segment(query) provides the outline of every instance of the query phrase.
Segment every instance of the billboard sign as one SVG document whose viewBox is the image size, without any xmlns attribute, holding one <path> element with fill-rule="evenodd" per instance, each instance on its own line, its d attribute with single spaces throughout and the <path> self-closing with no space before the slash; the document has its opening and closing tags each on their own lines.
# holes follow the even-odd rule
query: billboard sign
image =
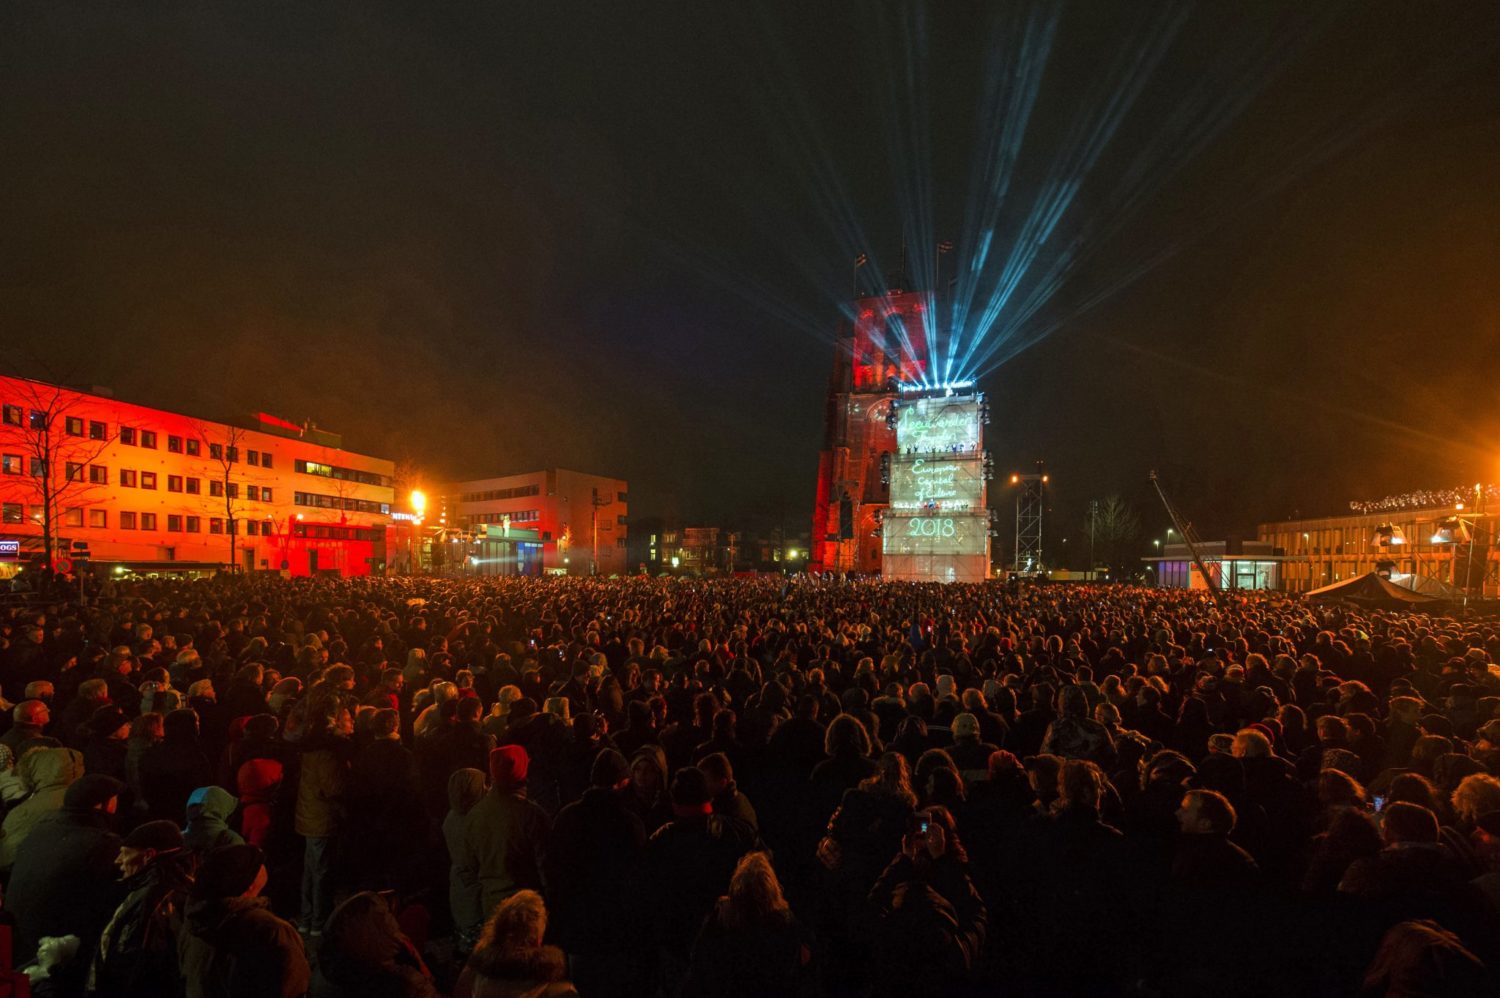
<svg viewBox="0 0 1500 998">
<path fill-rule="evenodd" d="M 897 410 L 898 455 L 973 454 L 979 449 L 980 417 L 979 402 L 975 396 L 953 396 L 914 399 L 902 402 Z"/>
<path fill-rule="evenodd" d="M 983 462 L 977 458 L 951 459 L 940 457 L 913 457 L 901 455 L 891 461 L 891 509 L 898 511 L 962 512 L 982 508 L 984 504 Z"/>
<path fill-rule="evenodd" d="M 15 539 L 0 539 L 0 560 L 17 560 L 20 556 L 20 541 Z"/>
<path fill-rule="evenodd" d="M 888 514 L 885 519 L 883 537 L 883 554 L 888 555 L 949 555 L 982 554 L 988 551 L 989 518 L 987 512 L 933 515 L 904 515 Z"/>
</svg>

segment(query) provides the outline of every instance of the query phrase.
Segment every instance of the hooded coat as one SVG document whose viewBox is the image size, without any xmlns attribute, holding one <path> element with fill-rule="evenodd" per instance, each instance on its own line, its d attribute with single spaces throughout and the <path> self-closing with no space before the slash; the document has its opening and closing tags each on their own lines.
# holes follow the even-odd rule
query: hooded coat
<svg viewBox="0 0 1500 998">
<path fill-rule="evenodd" d="M 16 861 L 17 851 L 39 821 L 47 815 L 61 809 L 67 788 L 85 772 L 82 752 L 66 748 L 41 748 L 28 753 L 18 763 L 18 771 L 25 785 L 31 788 L 31 795 L 8 814 L 0 828 L 0 871 L 10 870 Z"/>
<path fill-rule="evenodd" d="M 91 952 L 98 934 L 113 913 L 122 893 L 113 864 L 120 848 L 120 838 L 109 830 L 109 815 L 93 808 L 63 807 L 41 818 L 19 850 L 4 904 L 16 919 L 15 966 L 22 965 L 35 955 L 37 943 L 44 936 L 78 935 L 83 943 L 82 952 Z"/>
<path fill-rule="evenodd" d="M 186 908 L 183 930 L 178 937 L 178 959 L 188 998 L 301 998 L 308 990 L 311 974 L 301 940 L 294 926 L 270 912 L 267 898 L 234 897 L 190 900 Z"/>
<path fill-rule="evenodd" d="M 193 857 L 184 851 L 178 850 L 158 857 L 126 883 L 128 892 L 103 931 L 90 973 L 89 988 L 92 993 L 130 998 L 149 998 L 181 994 L 183 984 L 177 966 L 176 937 L 182 922 L 182 913 L 192 881 Z"/>
<path fill-rule="evenodd" d="M 317 958 L 317 967 L 312 994 L 316 998 L 439 998 L 432 976 L 412 942 L 402 931 L 387 903 L 377 893 L 363 892 L 352 896 L 334 911 L 325 928 Z"/>
<path fill-rule="evenodd" d="M 279 760 L 266 758 L 253 758 L 241 764 L 238 770 L 236 788 L 240 796 L 240 831 L 247 842 L 258 847 L 267 848 L 272 832 L 275 807 L 284 784 L 284 766 Z"/>
<path fill-rule="evenodd" d="M 199 787 L 189 798 L 187 807 L 188 819 L 183 832 L 184 848 L 191 852 L 202 855 L 222 846 L 244 844 L 244 839 L 229 826 L 228 822 L 238 805 L 238 800 L 220 786 Z"/>
</svg>

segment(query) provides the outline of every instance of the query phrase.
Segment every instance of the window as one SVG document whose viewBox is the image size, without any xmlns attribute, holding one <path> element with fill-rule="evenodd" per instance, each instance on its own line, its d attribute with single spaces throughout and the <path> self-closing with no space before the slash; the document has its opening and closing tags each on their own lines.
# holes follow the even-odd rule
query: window
<svg viewBox="0 0 1500 998">
<path fill-rule="evenodd" d="M 35 410 L 31 410 L 29 420 L 30 429 L 37 431 L 43 431 L 47 429 L 49 424 L 49 418 L 46 412 Z"/>
<path fill-rule="evenodd" d="M 128 469 L 122 469 L 119 474 L 119 484 L 124 487 L 137 487 L 137 471 Z"/>
<path fill-rule="evenodd" d="M 84 422 L 80 417 L 66 416 L 65 424 L 66 434 L 73 436 L 84 436 Z"/>
<path fill-rule="evenodd" d="M 261 459 L 261 467 L 266 468 L 273 468 L 271 452 L 261 452 L 260 461 Z"/>
<path fill-rule="evenodd" d="M 389 515 L 389 505 L 366 500 L 339 497 L 325 494 L 294 492 L 294 504 L 330 509 L 339 509 L 383 515 Z M 266 489 L 261 493 L 266 496 Z"/>
<path fill-rule="evenodd" d="M 238 528 L 239 520 L 232 518 L 228 518 L 226 521 L 226 530 L 228 534 L 233 535 L 238 534 Z"/>
<path fill-rule="evenodd" d="M 182 437 L 173 435 L 167 435 L 167 448 L 170 453 L 182 453 L 184 441 Z"/>
<path fill-rule="evenodd" d="M 157 529 L 157 515 L 154 513 L 140 513 L 140 529 L 153 531 Z"/>
<path fill-rule="evenodd" d="M 223 460 L 223 449 L 222 445 L 215 443 L 209 443 L 209 454 L 211 459 L 216 460 Z"/>
<path fill-rule="evenodd" d="M 540 486 L 536 484 L 481 492 L 465 493 L 460 498 L 460 502 L 481 502 L 533 496 L 540 494 Z"/>
<path fill-rule="evenodd" d="M 167 514 L 167 530 L 170 532 L 183 532 L 183 516 L 175 514 Z"/>
<path fill-rule="evenodd" d="M 247 534 L 253 536 L 257 535 L 259 530 L 259 523 L 252 519 L 245 521 Z"/>
<path fill-rule="evenodd" d="M 269 503 L 272 502 L 272 489 L 268 486 L 260 488 L 260 501 Z"/>
<path fill-rule="evenodd" d="M 32 477 L 46 477 L 48 472 L 47 463 L 43 458 L 31 457 L 29 463 L 29 472 Z"/>
<path fill-rule="evenodd" d="M 252 449 L 246 451 L 246 463 L 251 466 L 258 466 L 259 463 L 258 458 L 259 456 L 257 451 Z"/>
<path fill-rule="evenodd" d="M 224 531 L 224 526 L 222 518 L 214 517 L 209 519 L 209 532 L 212 534 L 222 534 Z"/>
<path fill-rule="evenodd" d="M 136 445 L 137 441 L 136 429 L 127 427 L 121 427 L 119 434 L 121 444 Z"/>
<path fill-rule="evenodd" d="M 309 461 L 297 460 L 294 464 L 295 471 L 337 479 L 390 488 L 393 480 L 388 476 Z M 531 491 L 517 494 L 536 494 L 536 487 L 531 485 Z M 465 497 L 465 501 L 473 501 Z"/>
<path fill-rule="evenodd" d="M 217 480 L 210 480 L 209 485 L 209 493 L 211 497 L 224 497 L 224 483 Z"/>
<path fill-rule="evenodd" d="M 89 509 L 89 527 L 94 528 L 106 528 L 108 524 L 108 517 L 107 510 L 103 509 Z"/>
<path fill-rule="evenodd" d="M 627 515 L 622 514 L 617 516 L 617 523 L 620 525 L 626 525 L 628 520 Z"/>
<path fill-rule="evenodd" d="M 201 521 L 199 516 L 185 516 L 185 528 L 186 532 L 195 533 L 201 532 Z"/>
<path fill-rule="evenodd" d="M 624 492 L 617 492 L 617 501 L 621 503 L 628 503 L 628 493 Z"/>
<path fill-rule="evenodd" d="M 234 500 L 239 498 L 239 487 L 238 483 L 230 482 L 225 485 L 228 499 Z"/>
<path fill-rule="evenodd" d="M 63 510 L 63 525 L 70 527 L 82 527 L 84 522 L 83 511 L 82 507 L 70 507 Z"/>
<path fill-rule="evenodd" d="M 21 407 L 12 405 L 3 405 L 3 421 L 5 425 L 22 426 L 24 417 L 24 411 Z"/>
<path fill-rule="evenodd" d="M 177 492 L 179 493 L 183 491 L 183 477 L 176 475 L 167 475 L 167 490 L 170 492 Z"/>
<path fill-rule="evenodd" d="M 89 438 L 95 440 L 107 440 L 107 427 L 104 422 L 96 421 L 89 421 Z"/>
<path fill-rule="evenodd" d="M 109 480 L 107 466 L 95 464 L 89 464 L 89 480 L 91 484 L 103 484 L 107 485 Z"/>
<path fill-rule="evenodd" d="M 157 445 L 157 434 L 153 431 L 142 430 L 140 434 L 140 447 L 155 449 Z"/>
<path fill-rule="evenodd" d="M 82 481 L 84 476 L 84 464 L 77 462 L 66 462 L 65 471 L 67 481 L 74 482 Z"/>
<path fill-rule="evenodd" d="M 246 485 L 246 496 L 249 501 L 259 501 L 259 490 L 257 485 Z"/>
<path fill-rule="evenodd" d="M 199 478 L 187 478 L 185 481 L 185 490 L 187 494 L 197 495 L 201 493 L 201 483 Z"/>
<path fill-rule="evenodd" d="M 123 511 L 119 513 L 119 527 L 122 529 L 136 529 L 137 519 L 136 513 L 128 511 Z"/>
<path fill-rule="evenodd" d="M 140 479 L 140 487 L 144 489 L 151 489 L 153 490 L 157 488 L 157 474 L 153 472 L 141 472 Z"/>
<path fill-rule="evenodd" d="M 22 504 L 16 503 L 4 503 L 0 505 L 0 521 L 9 524 L 19 524 L 24 522 L 24 510 Z"/>
<path fill-rule="evenodd" d="M 185 440 L 185 450 L 187 455 L 196 457 L 201 455 L 201 448 L 199 439 L 190 439 Z"/>
<path fill-rule="evenodd" d="M 40 505 L 28 504 L 26 514 L 29 521 L 38 525 L 43 525 L 45 518 L 45 512 L 44 507 Z"/>
<path fill-rule="evenodd" d="M 230 464 L 239 462 L 239 457 L 238 448 L 234 446 L 229 446 L 227 449 L 227 459 Z"/>
<path fill-rule="evenodd" d="M 4 454 L 0 459 L 0 468 L 4 474 L 11 475 L 21 475 L 23 466 L 23 460 L 21 455 L 9 454 Z"/>
</svg>

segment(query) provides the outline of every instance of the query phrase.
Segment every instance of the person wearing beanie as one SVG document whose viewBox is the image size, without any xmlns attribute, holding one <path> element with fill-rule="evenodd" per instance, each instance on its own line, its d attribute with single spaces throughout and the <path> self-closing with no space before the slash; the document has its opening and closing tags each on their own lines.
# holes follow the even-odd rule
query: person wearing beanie
<svg viewBox="0 0 1500 998">
<path fill-rule="evenodd" d="M 38 942 L 46 936 L 78 935 L 84 957 L 64 969 L 64 979 L 80 987 L 101 932 L 124 893 L 117 881 L 115 863 L 122 841 L 110 828 L 125 785 L 110 777 L 96 774 L 80 776 L 66 787 L 60 808 L 39 819 L 17 851 L 5 903 L 15 919 L 15 965 L 22 965 L 35 955 Z M 73 750 L 55 750 L 77 755 Z M 81 757 L 74 762 L 81 767 Z"/>
<path fill-rule="evenodd" d="M 628 923 L 632 916 L 631 880 L 646 840 L 645 826 L 630 805 L 630 767 L 623 755 L 615 749 L 604 749 L 593 758 L 589 786 L 580 799 L 562 808 L 557 817 L 546 855 L 552 929 L 556 942 L 575 959 L 575 979 L 585 988 L 621 978 L 627 969 L 627 953 L 613 927 Z"/>
<path fill-rule="evenodd" d="M 184 847 L 183 835 L 173 822 L 161 820 L 141 824 L 124 839 L 115 863 L 128 894 L 115 910 L 94 951 L 87 984 L 87 993 L 135 998 L 182 993 L 182 983 L 178 968 L 176 930 L 193 881 L 194 858 Z"/>
<path fill-rule="evenodd" d="M 541 890 L 544 884 L 543 866 L 552 820 L 542 808 L 527 798 L 527 780 L 530 758 L 525 748 L 518 745 L 501 745 L 490 751 L 488 759 L 490 789 L 466 816 L 457 856 L 453 856 L 454 876 L 465 886 L 479 885 L 482 912 L 491 912 L 499 903 L 522 889 Z M 461 926 L 462 931 L 477 932 L 477 926 Z"/>
<path fill-rule="evenodd" d="M 694 937 L 725 888 L 740 857 L 752 847 L 753 835 L 746 826 L 713 813 L 711 784 L 705 773 L 695 766 L 677 770 L 670 787 L 674 818 L 653 834 L 646 848 L 643 865 L 645 890 L 641 908 L 650 918 L 649 931 L 671 991 L 685 971 Z"/>
<path fill-rule="evenodd" d="M 126 774 L 126 761 L 131 723 L 125 712 L 113 704 L 104 704 L 96 709 L 79 730 L 85 768 L 87 772 L 111 776 L 124 781 Z"/>
<path fill-rule="evenodd" d="M 268 879 L 261 850 L 251 845 L 234 845 L 216 850 L 203 859 L 188 899 L 177 944 L 177 956 L 187 998 L 301 998 L 310 987 L 311 971 L 296 927 L 270 911 L 268 900 L 260 896 Z"/>
</svg>

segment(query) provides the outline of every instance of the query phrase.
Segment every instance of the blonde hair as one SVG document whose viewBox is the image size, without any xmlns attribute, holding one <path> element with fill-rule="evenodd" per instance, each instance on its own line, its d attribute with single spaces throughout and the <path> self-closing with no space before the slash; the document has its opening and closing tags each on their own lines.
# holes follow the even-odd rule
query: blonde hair
<svg viewBox="0 0 1500 998">
<path fill-rule="evenodd" d="M 542 896 L 534 890 L 521 890 L 498 904 L 483 928 L 476 946 L 476 951 L 489 949 L 510 950 L 528 950 L 537 948 L 545 934 L 548 921 L 547 911 Z"/>
<path fill-rule="evenodd" d="M 570 702 L 567 697 L 558 696 L 547 698 L 544 702 L 544 712 L 555 716 L 566 722 L 570 720 Z"/>
<path fill-rule="evenodd" d="M 1473 822 L 1483 815 L 1490 812 L 1500 810 L 1500 778 L 1485 773 L 1475 773 L 1462 779 L 1450 797 L 1456 817 L 1462 820 Z"/>
<path fill-rule="evenodd" d="M 1264 758 L 1272 755 L 1272 747 L 1270 741 L 1263 732 L 1250 728 L 1244 728 L 1236 733 L 1233 743 L 1233 753 L 1236 757 L 1247 758 Z"/>
<path fill-rule="evenodd" d="M 517 685 L 509 684 L 500 688 L 497 692 L 497 697 L 490 710 L 490 716 L 503 718 L 508 716 L 512 704 L 523 697 L 521 689 Z"/>
<path fill-rule="evenodd" d="M 730 928 L 745 928 L 789 920 L 790 909 L 767 853 L 758 850 L 741 857 L 732 875 L 727 896 L 721 902 L 722 921 Z"/>
</svg>

